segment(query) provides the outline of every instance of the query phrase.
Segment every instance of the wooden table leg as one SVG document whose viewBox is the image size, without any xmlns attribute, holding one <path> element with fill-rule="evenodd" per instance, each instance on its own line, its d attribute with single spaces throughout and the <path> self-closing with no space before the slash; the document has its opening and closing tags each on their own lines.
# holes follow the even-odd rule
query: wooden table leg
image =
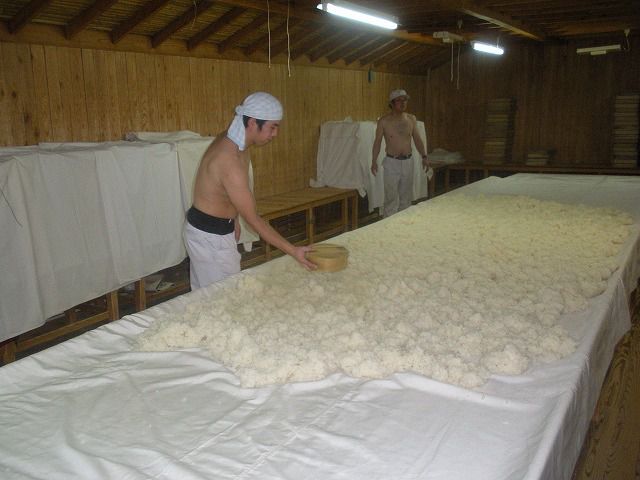
<svg viewBox="0 0 640 480">
<path fill-rule="evenodd" d="M 307 209 L 307 234 L 308 244 L 312 244 L 314 241 L 314 229 L 315 219 L 313 211 L 313 207 Z"/>
<path fill-rule="evenodd" d="M 352 208 L 352 214 L 351 229 L 354 230 L 358 228 L 358 194 L 354 193 L 351 198 Z"/>
<path fill-rule="evenodd" d="M 145 286 L 146 286 L 144 277 L 143 278 L 135 282 L 134 287 L 134 299 L 136 311 L 143 311 L 146 307 L 146 291 Z"/>
<path fill-rule="evenodd" d="M 348 214 L 348 197 L 344 197 L 341 202 L 342 212 L 342 227 L 343 233 L 348 231 L 349 229 Z"/>
<path fill-rule="evenodd" d="M 16 347 L 16 340 L 17 339 L 14 338 L 1 342 L 0 343 L 0 361 L 5 365 L 14 361 L 15 361 Z"/>
<path fill-rule="evenodd" d="M 120 318 L 119 312 L 118 291 L 116 290 L 106 294 L 107 304 L 107 309 L 110 321 L 116 320 Z"/>
</svg>

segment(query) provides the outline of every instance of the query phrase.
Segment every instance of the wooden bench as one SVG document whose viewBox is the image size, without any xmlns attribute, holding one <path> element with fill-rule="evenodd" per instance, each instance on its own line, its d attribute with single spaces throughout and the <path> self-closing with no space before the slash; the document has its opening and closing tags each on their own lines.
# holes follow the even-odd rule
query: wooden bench
<svg viewBox="0 0 640 480">
<path fill-rule="evenodd" d="M 97 326 L 103 322 L 116 320 L 120 318 L 118 292 L 115 290 L 98 299 L 104 298 L 103 310 L 78 320 L 75 307 L 64 311 L 64 317 L 55 320 L 55 328 L 50 324 L 46 323 L 41 327 L 13 338 L 0 342 L 0 362 L 4 365 L 15 360 L 17 354 L 48 343 L 83 330 Z"/>
<path fill-rule="evenodd" d="M 337 234 L 356 229 L 358 225 L 358 195 L 357 190 L 328 187 L 316 188 L 309 187 L 299 190 L 263 198 L 257 201 L 258 214 L 268 222 L 284 216 L 301 212 L 305 213 L 305 223 L 306 237 L 303 243 L 308 244 L 316 242 Z M 316 226 L 314 208 L 340 201 L 342 214 L 340 226 L 321 233 L 316 231 Z M 265 244 L 265 260 L 270 260 L 273 254 L 271 245 Z M 351 205 L 351 218 L 349 221 L 349 201 Z"/>
</svg>

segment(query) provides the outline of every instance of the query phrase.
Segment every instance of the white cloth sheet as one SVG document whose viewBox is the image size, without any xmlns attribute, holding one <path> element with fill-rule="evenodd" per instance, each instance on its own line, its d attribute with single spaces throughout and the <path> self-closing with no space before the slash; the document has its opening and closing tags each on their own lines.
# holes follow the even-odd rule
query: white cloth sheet
<svg viewBox="0 0 640 480">
<path fill-rule="evenodd" d="M 177 151 L 180 176 L 180 184 L 182 195 L 182 201 L 185 212 L 189 209 L 193 202 L 193 188 L 195 179 L 200 161 L 205 152 L 215 137 L 203 137 L 192 131 L 179 131 L 177 132 L 130 132 L 125 137 L 131 141 L 140 140 L 155 143 L 169 143 L 174 144 Z M 259 241 L 259 236 L 246 222 L 243 218 L 239 217 L 240 221 L 241 233 L 238 243 L 248 252 L 252 250 L 253 242 Z M 253 166 L 249 160 L 249 175 L 250 187 L 253 192 Z"/>
<path fill-rule="evenodd" d="M 46 318 L 159 270 L 178 263 L 186 256 L 181 236 L 183 217 L 175 149 L 169 144 L 134 144 L 127 142 L 110 142 L 99 144 L 51 144 L 18 152 L 14 149 L 0 150 L 0 186 L 2 190 L 0 201 L 0 272 L 0 340 L 7 339 L 42 325 Z"/>
<path fill-rule="evenodd" d="M 382 162 L 385 155 L 385 143 L 383 138 L 380 154 L 378 160 L 379 168 L 378 175 L 374 176 L 371 172 L 371 159 L 376 127 L 376 122 L 368 121 L 357 122 L 347 121 L 330 121 L 321 125 L 317 157 L 317 170 L 316 179 L 310 180 L 310 187 L 329 187 L 357 189 L 361 196 L 367 196 L 370 212 L 384 205 L 384 187 L 383 183 L 384 173 Z M 427 197 L 428 180 L 422 165 L 422 159 L 414 144 L 412 158 L 415 164 L 414 173 L 413 194 L 412 201 Z M 418 121 L 417 126 L 418 131 L 426 146 L 426 135 L 424 122 Z"/>
<path fill-rule="evenodd" d="M 384 380 L 359 380 L 337 373 L 323 380 L 244 390 L 231 373 L 200 350 L 143 354 L 132 349 L 135 336 L 164 312 L 180 310 L 217 292 L 215 286 L 201 289 L 103 327 L 0 369 L 0 418 L 5 440 L 0 442 L 0 470 L 7 479 L 127 478 L 132 479 L 252 479 L 445 480 L 570 479 L 615 343 L 630 326 L 626 292 L 637 282 L 640 238 L 638 222 L 620 257 L 626 266 L 612 276 L 605 293 L 591 300 L 588 311 L 563 317 L 564 324 L 579 342 L 578 350 L 568 358 L 546 365 L 534 365 L 521 376 L 494 376 L 478 392 L 440 383 L 412 373 L 395 374 Z M 640 178 L 519 175 L 504 179 L 490 178 L 450 193 L 524 193 L 538 198 L 580 202 L 628 209 L 638 219 Z M 427 201 L 385 221 L 399 221 L 414 208 L 425 208 Z M 344 235 L 367 235 L 365 227 Z M 273 262 L 293 261 L 284 257 Z M 256 268 L 270 268 L 269 263 Z"/>
</svg>

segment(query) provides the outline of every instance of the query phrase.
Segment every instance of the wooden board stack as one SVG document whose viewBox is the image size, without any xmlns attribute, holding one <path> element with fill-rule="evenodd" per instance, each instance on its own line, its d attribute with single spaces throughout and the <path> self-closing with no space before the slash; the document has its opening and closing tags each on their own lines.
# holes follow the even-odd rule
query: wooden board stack
<svg viewBox="0 0 640 480">
<path fill-rule="evenodd" d="M 541 149 L 542 150 L 535 150 L 528 152 L 527 157 L 525 161 L 525 165 L 530 166 L 546 166 L 550 161 L 553 155 L 553 151 Z"/>
<path fill-rule="evenodd" d="M 638 150 L 640 138 L 640 93 L 630 93 L 626 94 L 617 95 L 614 104 L 613 127 L 613 166 L 624 168 L 636 168 L 638 165 Z"/>
<path fill-rule="evenodd" d="M 502 164 L 511 159 L 514 134 L 516 103 L 515 99 L 509 98 L 497 98 L 489 101 L 487 105 L 487 114 L 484 134 L 483 163 L 488 164 Z"/>
</svg>

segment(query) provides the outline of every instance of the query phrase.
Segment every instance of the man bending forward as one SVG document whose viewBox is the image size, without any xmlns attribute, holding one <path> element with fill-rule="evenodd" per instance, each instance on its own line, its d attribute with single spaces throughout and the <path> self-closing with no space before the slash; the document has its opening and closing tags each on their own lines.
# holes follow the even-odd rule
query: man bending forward
<svg viewBox="0 0 640 480">
<path fill-rule="evenodd" d="M 240 271 L 240 257 L 236 243 L 240 235 L 239 214 L 259 234 L 262 239 L 296 259 L 301 265 L 310 270 L 316 267 L 304 256 L 312 247 L 296 247 L 279 234 L 257 214 L 255 200 L 249 186 L 249 159 L 247 151 L 248 147 L 266 145 L 277 135 L 282 114 L 282 106 L 276 98 L 266 92 L 257 92 L 248 96 L 236 110 L 236 114 L 228 130 L 215 138 L 203 156 L 197 172 L 194 189 L 193 205 L 187 213 L 184 231 L 184 240 L 190 260 L 190 277 L 192 289 L 201 288 Z"/>
</svg>

